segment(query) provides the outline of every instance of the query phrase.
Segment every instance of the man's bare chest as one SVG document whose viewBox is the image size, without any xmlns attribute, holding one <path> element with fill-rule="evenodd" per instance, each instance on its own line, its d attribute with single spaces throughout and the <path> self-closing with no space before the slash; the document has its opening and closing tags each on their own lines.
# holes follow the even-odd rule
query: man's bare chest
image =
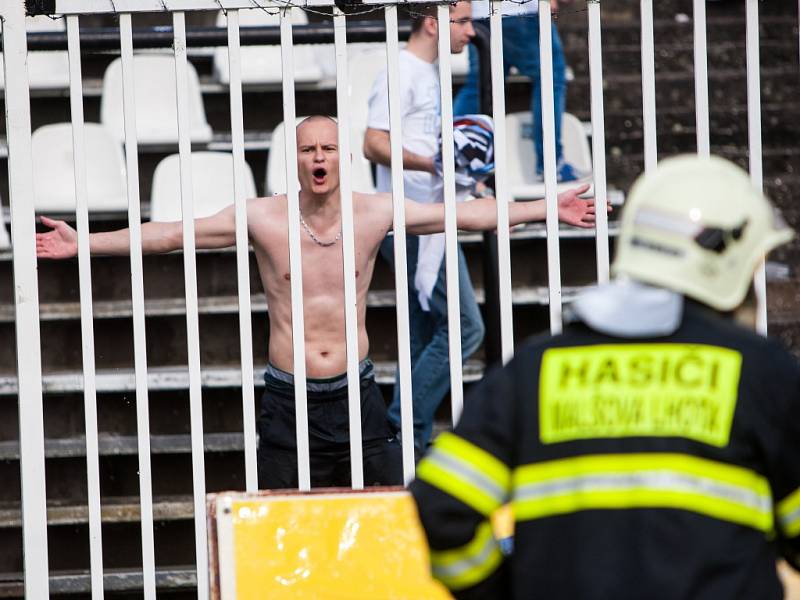
<svg viewBox="0 0 800 600">
<path fill-rule="evenodd" d="M 301 230 L 301 262 L 304 294 L 330 294 L 341 293 L 344 288 L 344 268 L 342 239 L 329 246 L 318 245 Z M 289 292 L 292 273 L 288 244 L 288 236 L 284 235 L 282 240 L 272 239 L 257 251 L 258 262 L 263 284 L 275 293 L 281 288 Z M 374 248 L 365 248 L 356 240 L 355 251 L 355 273 L 357 285 L 372 273 L 376 253 Z"/>
</svg>

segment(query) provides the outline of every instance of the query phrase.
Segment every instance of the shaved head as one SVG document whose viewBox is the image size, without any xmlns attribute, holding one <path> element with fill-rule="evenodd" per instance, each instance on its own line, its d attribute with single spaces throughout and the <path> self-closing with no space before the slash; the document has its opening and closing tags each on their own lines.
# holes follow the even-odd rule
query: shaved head
<svg viewBox="0 0 800 600">
<path fill-rule="evenodd" d="M 300 124 L 297 126 L 296 130 L 298 137 L 305 128 L 313 125 L 328 124 L 332 124 L 336 129 L 338 126 L 336 121 L 333 117 L 326 115 L 311 115 L 302 120 Z"/>
</svg>

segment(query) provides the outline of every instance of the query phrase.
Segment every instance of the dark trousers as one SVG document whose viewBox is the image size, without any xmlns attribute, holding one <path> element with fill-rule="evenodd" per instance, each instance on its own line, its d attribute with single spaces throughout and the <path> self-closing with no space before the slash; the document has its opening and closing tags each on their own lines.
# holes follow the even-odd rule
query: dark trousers
<svg viewBox="0 0 800 600">
<path fill-rule="evenodd" d="M 307 379 L 307 388 L 311 483 L 312 487 L 349 487 L 351 482 L 348 405 L 348 394 L 345 374 L 331 379 Z M 257 423 L 259 433 L 258 464 L 259 488 L 264 489 L 298 488 L 295 404 L 293 379 L 291 375 L 270 366 L 265 376 L 266 388 L 261 401 L 261 412 Z M 360 391 L 361 395 L 361 422 L 363 449 L 364 485 L 402 485 L 402 457 L 400 444 L 387 420 L 386 409 L 369 361 L 363 361 L 361 365 Z"/>
</svg>

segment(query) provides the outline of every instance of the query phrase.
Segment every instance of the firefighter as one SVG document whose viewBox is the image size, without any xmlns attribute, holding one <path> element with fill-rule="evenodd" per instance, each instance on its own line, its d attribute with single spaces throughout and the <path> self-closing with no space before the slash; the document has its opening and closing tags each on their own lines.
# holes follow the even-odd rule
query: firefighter
<svg viewBox="0 0 800 600">
<path fill-rule="evenodd" d="M 800 367 L 783 348 L 736 323 L 733 317 L 747 299 L 756 266 L 769 251 L 793 236 L 743 170 L 718 157 L 681 156 L 665 160 L 635 183 L 623 214 L 612 283 L 587 290 L 574 304 L 562 335 L 535 338 L 523 346 L 505 367 L 493 370 L 468 398 L 455 432 L 441 434 L 420 465 L 411 487 L 429 543 L 433 573 L 459 598 L 626 599 L 775 599 L 784 597 L 775 562 L 780 554 L 798 569 L 800 540 Z M 511 557 L 504 557 L 490 525 L 492 514 L 510 502 L 516 533 Z"/>
</svg>

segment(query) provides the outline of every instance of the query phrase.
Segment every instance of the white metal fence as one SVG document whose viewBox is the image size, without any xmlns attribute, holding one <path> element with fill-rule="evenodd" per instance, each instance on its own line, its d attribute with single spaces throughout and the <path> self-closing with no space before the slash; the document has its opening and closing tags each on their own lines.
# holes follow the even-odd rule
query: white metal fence
<svg viewBox="0 0 800 600">
<path fill-rule="evenodd" d="M 281 9 L 283 123 L 296 122 L 292 24 L 284 3 L 249 0 L 54 0 L 52 14 L 67 19 L 78 239 L 92 593 L 94 599 L 103 597 L 100 489 L 86 171 L 79 21 L 82 16 L 115 13 L 119 15 L 124 98 L 124 117 L 134 334 L 144 597 L 156 597 L 152 484 L 139 182 L 131 17 L 138 13 L 168 11 L 172 16 L 177 99 L 182 210 L 198 596 L 207 597 L 205 481 L 196 263 L 194 234 L 185 11 L 225 11 L 227 18 L 231 125 L 236 215 L 236 243 L 246 475 L 247 490 L 257 489 L 253 358 L 244 179 L 245 167 L 239 20 L 239 10 Z M 33 196 L 33 167 L 24 6 L 22 0 L 0 0 L 3 34 L 16 322 L 26 598 L 48 597 L 48 566 L 42 386 Z M 438 8 L 443 152 L 446 217 L 446 257 L 453 421 L 460 416 L 463 398 L 453 157 L 452 105 L 448 7 Z M 289 237 L 299 488 L 310 488 L 302 282 L 295 129 L 285 126 L 286 175 L 289 203 Z M 505 108 L 500 1 L 492 0 L 491 43 L 498 224 L 502 355 L 505 362 L 513 355 L 510 243 L 507 202 L 511 199 L 505 164 Z M 350 162 L 340 161 L 345 289 L 343 303 L 346 325 L 352 486 L 364 486 L 361 444 L 353 215 Z M 553 333 L 561 330 L 561 291 L 550 34 L 551 16 L 549 0 L 539 1 L 544 127 L 550 322 Z M 396 265 L 406 264 L 399 93 L 397 4 L 368 1 L 385 7 Z M 600 0 L 590 0 L 587 4 L 595 193 L 602 208 L 606 193 Z M 395 269 L 404 473 L 407 482 L 414 474 L 411 396 L 411 373 L 406 269 Z M 755 184 L 762 186 L 759 81 L 758 0 L 747 0 L 747 62 L 751 173 Z M 643 113 L 646 169 L 655 166 L 657 151 L 652 0 L 641 0 Z M 698 152 L 710 152 L 704 0 L 695 0 L 695 77 Z M 346 14 L 333 7 L 340 155 L 350 154 L 348 80 Z M 597 279 L 609 279 L 608 227 L 605 210 L 597 210 Z M 334 6 L 327 0 L 308 0 L 310 6 Z M 759 327 L 766 331 L 766 313 L 762 306 Z M 761 290 L 765 286 L 763 270 L 757 276 Z"/>
</svg>

